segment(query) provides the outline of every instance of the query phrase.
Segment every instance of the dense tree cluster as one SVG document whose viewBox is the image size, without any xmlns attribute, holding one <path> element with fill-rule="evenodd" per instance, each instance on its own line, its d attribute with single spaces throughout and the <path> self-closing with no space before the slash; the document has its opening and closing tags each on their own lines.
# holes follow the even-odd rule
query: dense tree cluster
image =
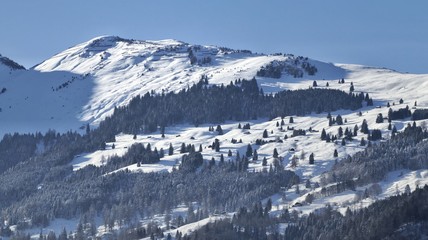
<svg viewBox="0 0 428 240">
<path fill-rule="evenodd" d="M 417 121 L 415 120 L 419 120 L 428 119 L 428 109 L 417 109 L 413 112 L 412 116 L 412 120 Z"/>
<path fill-rule="evenodd" d="M 0 63 L 4 65 L 9 67 L 10 69 L 15 70 L 26 70 L 24 69 L 26 68 L 21 65 L 6 57 L 5 57 L 0 54 Z"/>
<path fill-rule="evenodd" d="M 428 233 L 428 200 L 428 185 L 423 188 L 418 189 L 411 194 L 403 194 L 398 196 L 394 196 L 386 200 L 378 201 L 367 208 L 354 212 L 348 210 L 344 216 L 328 207 L 321 211 L 313 213 L 294 224 L 290 224 L 285 231 L 284 239 L 369 239 L 420 239 Z"/>
<path fill-rule="evenodd" d="M 156 95 L 147 94 L 134 98 L 128 106 L 115 109 L 114 114 L 101 123 L 97 132 L 110 133 L 109 137 L 120 132 L 132 133 L 147 132 L 152 132 L 157 130 L 159 126 L 163 127 L 173 124 L 188 122 L 198 125 L 204 123 L 219 123 L 229 120 L 238 120 L 254 119 L 258 117 L 264 117 L 273 118 L 278 116 L 301 115 L 313 112 L 333 111 L 339 109 L 350 109 L 354 110 L 360 108 L 362 99 L 356 95 L 337 90 L 323 89 L 311 89 L 279 92 L 273 95 L 265 95 L 260 93 L 256 80 L 253 79 L 249 81 L 243 80 L 237 85 L 232 83 L 227 86 L 216 86 L 206 87 L 202 81 L 188 89 L 175 93 Z"/>
<path fill-rule="evenodd" d="M 309 75 L 314 75 L 318 71 L 316 67 L 308 62 L 307 58 L 299 57 L 296 58 L 290 58 L 284 61 L 278 61 L 276 60 L 271 62 L 265 66 L 262 66 L 258 72 L 257 70 L 257 76 L 261 77 L 280 78 L 283 72 L 294 77 L 295 78 L 302 78 L 305 71 Z"/>
<path fill-rule="evenodd" d="M 389 121 L 401 119 L 404 119 L 412 116 L 411 112 L 408 106 L 405 108 L 401 108 L 395 111 L 390 108 L 388 112 L 388 119 Z"/>
<path fill-rule="evenodd" d="M 164 213 L 181 204 L 198 201 L 207 212 L 213 212 L 217 209 L 223 211 L 233 211 L 242 206 L 247 206 L 279 191 L 280 187 L 289 187 L 298 181 L 298 177 L 292 172 L 279 169 L 275 172 L 253 173 L 236 171 L 237 167 L 233 162 L 220 165 L 202 167 L 201 171 L 194 171 L 195 167 L 202 164 L 202 158 L 199 152 L 187 155 L 182 164 L 183 169 L 174 171 L 170 173 L 129 173 L 125 171 L 111 174 L 104 176 L 102 169 L 91 166 L 84 168 L 65 178 L 54 181 L 43 181 L 43 187 L 23 199 L 7 205 L 2 203 L 2 220 L 8 219 L 11 224 L 17 224 L 21 228 L 30 225 L 37 226 L 45 226 L 52 218 L 72 218 L 84 215 L 103 216 L 106 225 L 119 222 L 129 223 L 138 217 L 150 216 L 157 213 Z M 29 189 L 21 189 L 27 192 Z"/>
<path fill-rule="evenodd" d="M 348 209 L 345 216 L 336 211 L 330 206 L 326 207 L 308 215 L 298 218 L 298 212 L 285 209 L 279 218 L 269 217 L 265 216 L 259 207 L 254 207 L 252 211 L 242 209 L 236 214 L 232 220 L 226 219 L 221 220 L 210 223 L 194 232 L 189 235 L 185 235 L 179 234 L 179 239 L 193 240 L 204 239 L 259 239 L 274 240 L 297 239 L 305 239 L 309 240 L 322 239 L 330 240 L 337 239 L 364 239 L 421 239 L 428 234 L 428 192 L 428 185 L 423 188 L 416 189 L 412 194 L 407 193 L 376 202 L 368 207 L 354 212 Z M 287 224 L 287 228 L 281 234 L 276 231 L 279 223 L 283 223 Z"/>
<path fill-rule="evenodd" d="M 323 176 L 330 182 L 337 182 L 356 179 L 356 183 L 360 185 L 379 181 L 383 179 L 388 172 L 400 169 L 415 169 L 428 168 L 428 142 L 422 140 L 428 137 L 428 133 L 419 127 L 409 126 L 402 132 L 398 134 L 390 140 L 373 145 L 367 148 L 362 152 L 357 153 L 353 156 L 339 162 L 333 167 L 332 171 Z"/>
</svg>

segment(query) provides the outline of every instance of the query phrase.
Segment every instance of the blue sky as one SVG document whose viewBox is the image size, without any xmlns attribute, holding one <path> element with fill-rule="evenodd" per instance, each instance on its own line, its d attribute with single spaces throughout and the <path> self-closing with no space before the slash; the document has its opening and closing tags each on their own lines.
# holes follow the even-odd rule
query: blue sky
<svg viewBox="0 0 428 240">
<path fill-rule="evenodd" d="M 32 66 L 67 48 L 100 35 L 116 35 L 125 38 L 154 40 L 172 38 L 195 44 L 209 44 L 240 49 L 248 49 L 254 52 L 274 53 L 278 52 L 291 53 L 329 62 L 354 63 L 391 68 L 403 72 L 428 73 L 428 1 L 423 0 L 405 1 L 400 0 L 378 1 L 362 0 L 358 1 L 328 0 L 273 0 L 269 1 L 253 0 L 219 0 L 211 1 L 189 0 L 185 1 L 171 0 L 158 0 L 154 1 L 136 0 L 117 1 L 101 0 L 78 0 L 70 1 L 48 0 L 5 0 L 0 3 L 0 53 L 28 67 Z"/>
</svg>

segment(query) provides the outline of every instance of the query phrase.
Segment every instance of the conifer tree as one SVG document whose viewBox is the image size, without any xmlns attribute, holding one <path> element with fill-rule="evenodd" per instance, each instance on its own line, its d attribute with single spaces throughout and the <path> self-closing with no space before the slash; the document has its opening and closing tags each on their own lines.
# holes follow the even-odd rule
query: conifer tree
<svg viewBox="0 0 428 240">
<path fill-rule="evenodd" d="M 173 148 L 172 143 L 170 143 L 168 151 L 168 155 L 170 156 L 173 155 Z"/>
<path fill-rule="evenodd" d="M 365 146 L 366 144 L 366 142 L 364 138 L 365 137 L 361 138 L 360 145 L 361 146 Z"/>
<path fill-rule="evenodd" d="M 309 164 L 314 164 L 314 155 L 312 152 L 309 157 Z"/>
<path fill-rule="evenodd" d="M 253 153 L 253 150 L 250 144 L 247 145 L 246 155 L 247 157 L 251 157 Z"/>
<path fill-rule="evenodd" d="M 266 157 L 264 157 L 262 162 L 262 166 L 267 166 L 267 161 Z"/>
<path fill-rule="evenodd" d="M 180 153 L 185 153 L 186 151 L 186 147 L 185 143 L 182 143 L 180 150 Z"/>
<path fill-rule="evenodd" d="M 343 136 L 343 131 L 342 127 L 339 127 L 338 130 L 338 134 L 339 138 Z"/>
<path fill-rule="evenodd" d="M 258 159 L 258 154 L 256 149 L 254 149 L 253 154 L 253 161 L 257 161 Z"/>
<path fill-rule="evenodd" d="M 365 134 L 368 134 L 369 132 L 367 121 L 364 119 L 361 126 L 361 132 Z"/>
<path fill-rule="evenodd" d="M 279 155 L 277 150 L 275 147 L 273 153 L 273 158 L 278 158 Z"/>
<path fill-rule="evenodd" d="M 326 132 L 324 128 L 323 127 L 321 134 L 321 140 L 326 140 Z"/>
<path fill-rule="evenodd" d="M 263 138 L 268 138 L 268 133 L 266 129 L 265 129 L 263 133 Z"/>
</svg>

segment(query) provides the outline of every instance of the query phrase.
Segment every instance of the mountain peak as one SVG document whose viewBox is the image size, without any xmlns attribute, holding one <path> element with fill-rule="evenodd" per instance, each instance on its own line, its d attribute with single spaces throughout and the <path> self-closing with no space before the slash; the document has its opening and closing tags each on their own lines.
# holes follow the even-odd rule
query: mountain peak
<svg viewBox="0 0 428 240">
<path fill-rule="evenodd" d="M 174 39 L 151 40 L 143 40 L 127 39 L 112 35 L 106 35 L 102 36 L 96 37 L 84 43 L 87 49 L 88 48 L 106 48 L 106 49 L 114 46 L 118 43 L 123 42 L 121 43 L 134 44 L 148 44 L 158 46 L 170 46 L 187 44 L 187 43 Z"/>
</svg>

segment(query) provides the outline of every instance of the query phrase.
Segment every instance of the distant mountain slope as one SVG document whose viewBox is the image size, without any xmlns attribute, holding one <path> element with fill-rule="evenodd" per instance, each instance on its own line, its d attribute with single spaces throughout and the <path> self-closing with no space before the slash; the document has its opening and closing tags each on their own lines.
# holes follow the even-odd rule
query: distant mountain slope
<svg viewBox="0 0 428 240">
<path fill-rule="evenodd" d="M 0 67 L 2 68 L 7 67 L 11 70 L 25 70 L 25 67 L 4 56 L 3 57 L 0 53 Z"/>
<path fill-rule="evenodd" d="M 81 120 L 96 123 L 111 113 L 115 106 L 127 104 L 136 95 L 152 91 L 159 93 L 179 90 L 190 86 L 201 79 L 203 75 L 207 76 L 211 84 L 226 84 L 238 78 L 253 78 L 259 69 L 273 61 L 286 61 L 293 62 L 296 57 L 289 55 L 269 55 L 253 54 L 249 51 L 235 50 L 210 46 L 193 45 L 174 40 L 148 41 L 127 40 L 117 37 L 107 36 L 97 38 L 78 45 L 58 54 L 38 65 L 34 69 L 41 72 L 64 71 L 69 71 L 75 74 L 88 75 L 92 76 L 94 81 L 94 90 L 90 100 L 83 108 L 83 112 L 78 116 Z M 343 77 L 345 71 L 330 64 L 308 60 L 321 69 L 317 74 L 320 78 Z M 288 79 L 294 79 L 290 75 Z"/>
<path fill-rule="evenodd" d="M 331 84 L 342 78 L 346 78 L 346 82 L 353 81 L 358 91 L 374 92 L 375 99 L 394 100 L 405 94 L 415 95 L 410 93 L 417 88 L 419 97 L 424 97 L 423 90 L 417 87 L 427 79 L 426 75 L 402 74 L 388 70 L 349 65 L 335 65 L 289 54 L 276 54 L 272 55 L 254 54 L 247 50 L 234 50 L 221 47 L 194 45 L 174 40 L 148 41 L 129 40 L 113 36 L 104 36 L 93 39 L 70 48 L 48 59 L 29 70 L 24 70 L 12 61 L 0 65 L 0 88 L 7 88 L 6 92 L 0 95 L 0 120 L 3 124 L 0 128 L 0 135 L 6 132 L 24 132 L 45 131 L 51 128 L 61 131 L 76 130 L 88 123 L 95 126 L 103 119 L 111 114 L 116 106 L 126 105 L 133 97 L 150 92 L 160 93 L 180 90 L 191 86 L 205 76 L 211 84 L 227 84 L 239 78 L 249 79 L 259 75 L 256 79 L 265 92 L 275 92 L 281 89 L 308 88 L 315 79 L 320 87 L 330 81 L 331 87 L 349 91 L 349 84 Z M 261 69 L 274 64 L 282 66 L 280 75 L 274 78 L 260 74 Z M 307 67 L 315 67 L 317 71 L 310 76 Z M 384 84 L 388 84 L 394 91 L 389 90 Z M 382 92 L 389 91 L 387 95 Z"/>
</svg>

